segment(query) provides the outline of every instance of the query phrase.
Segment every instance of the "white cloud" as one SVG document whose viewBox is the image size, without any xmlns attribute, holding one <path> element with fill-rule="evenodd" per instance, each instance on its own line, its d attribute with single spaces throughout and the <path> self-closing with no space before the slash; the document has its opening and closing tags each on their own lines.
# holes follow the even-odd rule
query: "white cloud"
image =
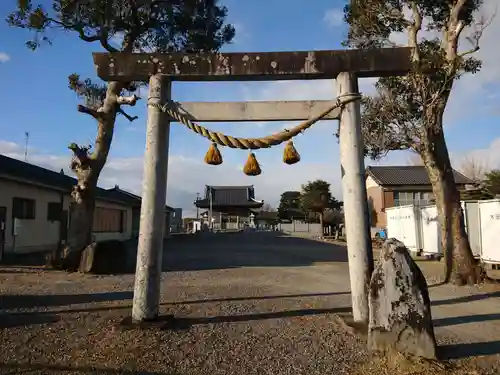
<svg viewBox="0 0 500 375">
<path fill-rule="evenodd" d="M 0 63 L 5 63 L 9 61 L 10 61 L 10 57 L 7 53 L 3 52 L 0 52 Z"/>
<path fill-rule="evenodd" d="M 474 150 L 467 150 L 463 152 L 455 152 L 450 155 L 454 168 L 459 169 L 464 160 L 473 160 L 478 163 L 483 167 L 487 169 L 500 169 L 500 138 L 496 138 L 491 142 L 487 148 L 478 149 Z"/>
<path fill-rule="evenodd" d="M 250 32 L 244 24 L 240 22 L 236 22 L 232 23 L 235 29 L 235 36 L 233 39 L 232 44 L 235 45 L 235 44 L 240 45 L 250 40 L 251 36 Z"/>
<path fill-rule="evenodd" d="M 344 14 L 342 9 L 334 8 L 327 10 L 324 15 L 323 20 L 327 25 L 327 26 L 332 28 L 337 27 L 343 25 L 344 21 Z"/>
</svg>

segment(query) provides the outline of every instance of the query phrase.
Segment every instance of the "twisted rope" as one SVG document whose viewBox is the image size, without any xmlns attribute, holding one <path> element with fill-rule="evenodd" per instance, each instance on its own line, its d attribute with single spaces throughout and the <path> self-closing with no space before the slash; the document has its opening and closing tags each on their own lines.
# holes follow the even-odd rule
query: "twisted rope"
<svg viewBox="0 0 500 375">
<path fill-rule="evenodd" d="M 243 138 L 233 137 L 219 132 L 215 132 L 193 122 L 183 114 L 175 110 L 167 104 L 165 105 L 150 103 L 149 106 L 155 107 L 166 113 L 172 118 L 181 123 L 194 132 L 221 146 L 226 146 L 230 148 L 247 149 L 254 149 L 269 148 L 287 141 L 301 133 L 326 116 L 335 109 L 361 98 L 361 93 L 350 93 L 344 94 L 336 98 L 335 103 L 325 111 L 314 117 L 301 123 L 289 130 L 285 130 L 271 135 L 259 138 Z"/>
</svg>

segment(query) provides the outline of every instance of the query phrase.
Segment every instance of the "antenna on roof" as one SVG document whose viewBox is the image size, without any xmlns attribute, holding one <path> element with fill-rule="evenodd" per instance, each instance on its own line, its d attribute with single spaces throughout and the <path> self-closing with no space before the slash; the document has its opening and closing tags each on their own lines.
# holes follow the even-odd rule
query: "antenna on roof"
<svg viewBox="0 0 500 375">
<path fill-rule="evenodd" d="M 27 161 L 28 151 L 29 134 L 28 132 L 25 132 L 25 148 L 24 159 L 25 163 Z"/>
</svg>

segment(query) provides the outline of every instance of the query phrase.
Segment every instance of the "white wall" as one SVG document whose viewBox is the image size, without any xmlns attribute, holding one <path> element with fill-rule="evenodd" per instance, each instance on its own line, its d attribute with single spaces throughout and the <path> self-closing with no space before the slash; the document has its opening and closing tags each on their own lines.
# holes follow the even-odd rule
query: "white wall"
<svg viewBox="0 0 500 375">
<path fill-rule="evenodd" d="M 55 250 L 59 244 L 60 234 L 60 221 L 47 221 L 48 203 L 61 203 L 61 196 L 63 193 L 47 187 L 38 186 L 25 183 L 12 181 L 4 179 L 0 179 L 0 207 L 6 207 L 5 251 L 10 252 L 14 251 L 20 253 Z M 20 220 L 21 226 L 18 236 L 13 237 L 13 233 L 12 202 L 14 197 L 30 199 L 35 199 L 35 219 L 31 220 Z M 120 209 L 127 211 L 126 227 L 124 233 L 93 233 L 94 239 L 98 241 L 112 239 L 126 240 L 131 238 L 132 230 L 132 209 L 129 207 L 97 200 L 96 207 L 100 207 Z M 67 193 L 63 198 L 63 209 L 69 211 L 70 196 Z"/>
<path fill-rule="evenodd" d="M 368 176 L 366 179 L 366 189 L 374 187 L 378 187 L 379 186 L 371 176 Z"/>
<path fill-rule="evenodd" d="M 59 222 L 52 222 L 47 220 L 48 203 L 60 203 L 61 199 L 61 193 L 53 190 L 36 187 L 34 186 L 6 180 L 0 180 L 0 207 L 6 207 L 5 250 L 6 252 L 10 251 L 27 252 L 43 250 L 51 250 L 56 248 L 59 242 Z M 34 199 L 36 203 L 34 220 L 22 220 L 19 235 L 14 238 L 13 233 L 12 202 L 14 197 L 30 199 Z"/>
<path fill-rule="evenodd" d="M 278 223 L 278 229 L 284 232 L 293 233 L 308 233 L 316 235 L 322 235 L 321 224 L 317 223 L 306 223 L 299 221 L 295 221 L 291 223 Z"/>
</svg>

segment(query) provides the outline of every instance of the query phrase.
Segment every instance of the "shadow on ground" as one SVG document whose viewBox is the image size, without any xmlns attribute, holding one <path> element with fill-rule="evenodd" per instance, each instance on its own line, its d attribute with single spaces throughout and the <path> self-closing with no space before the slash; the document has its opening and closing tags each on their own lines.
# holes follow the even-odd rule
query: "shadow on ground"
<svg viewBox="0 0 500 375">
<path fill-rule="evenodd" d="M 315 263 L 328 262 L 347 262 L 347 255 L 346 248 L 342 246 L 308 239 L 289 236 L 279 232 L 245 232 L 239 233 L 204 234 L 172 238 L 166 241 L 163 262 L 163 269 L 167 271 L 186 271 L 248 267 L 291 267 L 308 266 Z"/>
<path fill-rule="evenodd" d="M 226 269 L 244 267 L 292 267 L 307 266 L 320 262 L 347 262 L 347 252 L 344 246 L 302 238 L 293 237 L 280 232 L 238 232 L 234 233 L 226 233 L 173 236 L 165 241 L 164 245 L 162 271 L 191 271 L 217 269 Z M 41 268 L 45 263 L 46 254 L 38 253 L 39 254 L 15 255 L 10 255 L 1 263 L 2 273 L 17 272 L 17 270 L 9 271 L 9 268 L 25 267 Z M 128 252 L 128 264 L 126 273 L 134 273 L 137 253 L 137 242 L 131 242 L 127 244 Z"/>
<path fill-rule="evenodd" d="M 8 295 L 0 296 L 0 310 L 56 307 L 68 305 L 83 304 L 116 301 L 130 301 L 134 295 L 131 291 L 118 292 L 72 295 Z M 10 328 L 21 326 L 56 323 L 63 318 L 61 314 L 91 313 L 100 311 L 123 310 L 132 310 L 130 303 L 125 305 L 87 307 L 83 308 L 75 307 L 50 311 L 22 312 L 0 312 L 0 328 Z M 287 311 L 272 313 L 230 316 L 181 319 L 176 320 L 176 328 L 179 322 L 181 326 L 200 324 L 211 324 L 227 322 L 249 321 L 285 317 L 302 316 L 333 312 L 328 310 L 318 309 Z M 212 303 L 265 300 L 278 299 L 326 297 L 335 295 L 348 294 L 348 291 L 338 293 L 324 293 L 277 295 L 254 297 L 224 298 L 178 301 L 162 304 L 163 306 L 186 305 L 206 303 Z M 335 312 L 343 312 L 343 308 Z"/>
<path fill-rule="evenodd" d="M 209 317 L 194 317 L 178 318 L 171 315 L 160 316 L 156 321 L 152 321 L 141 323 L 132 323 L 131 318 L 127 317 L 123 319 L 120 325 L 126 329 L 132 328 L 151 328 L 176 331 L 188 330 L 195 325 L 206 325 L 247 322 L 274 319 L 279 319 L 298 318 L 318 315 L 347 313 L 352 310 L 348 307 L 340 307 L 336 308 L 306 309 L 279 311 L 252 314 L 230 315 L 221 315 Z"/>
<path fill-rule="evenodd" d="M 0 295 L 0 309 L 17 309 L 24 308 L 47 307 L 81 304 L 85 304 L 99 302 L 103 302 L 123 300 L 131 300 L 133 296 L 133 291 L 125 291 L 121 292 L 108 292 L 104 293 L 82 294 L 44 295 Z"/>
<path fill-rule="evenodd" d="M 493 314 L 483 314 L 464 316 L 450 317 L 438 319 L 434 319 L 433 322 L 435 327 L 449 326 L 456 325 L 471 323 L 476 323 L 488 321 L 500 320 L 500 313 L 495 313 Z"/>
<path fill-rule="evenodd" d="M 465 296 L 458 297 L 450 299 L 434 301 L 432 301 L 432 306 L 448 305 L 453 304 L 464 303 L 478 301 L 490 298 L 496 298 L 500 297 L 500 291 L 495 292 L 479 294 L 476 294 Z"/>
<path fill-rule="evenodd" d="M 500 341 L 491 341 L 489 342 L 469 343 L 457 344 L 445 345 L 439 346 L 439 354 L 440 358 L 444 360 L 459 359 L 470 357 L 484 356 L 500 354 Z"/>
</svg>

